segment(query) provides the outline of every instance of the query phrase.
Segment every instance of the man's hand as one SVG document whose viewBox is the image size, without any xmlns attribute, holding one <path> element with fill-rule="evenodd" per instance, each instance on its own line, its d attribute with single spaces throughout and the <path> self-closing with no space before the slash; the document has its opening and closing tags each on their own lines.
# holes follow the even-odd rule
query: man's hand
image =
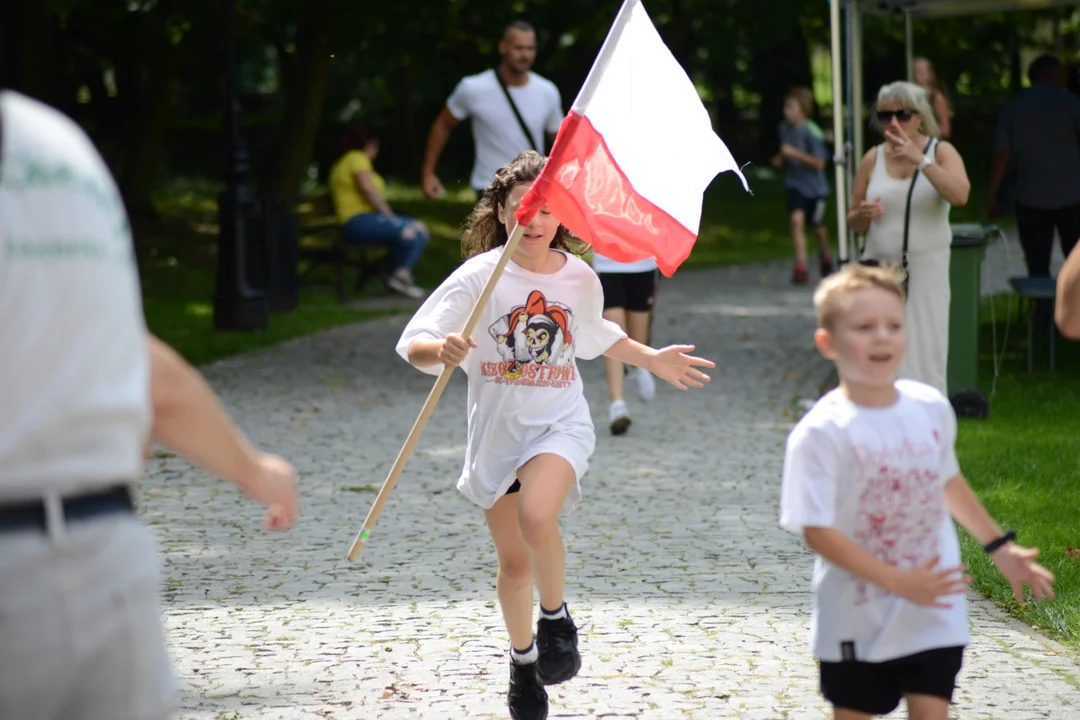
<svg viewBox="0 0 1080 720">
<path fill-rule="evenodd" d="M 438 177 L 432 171 L 423 175 L 422 180 L 422 191 L 426 198 L 431 199 L 435 199 L 445 195 L 445 189 Z"/>
<path fill-rule="evenodd" d="M 298 513 L 299 495 L 296 484 L 296 472 L 292 465 L 282 458 L 271 454 L 260 454 L 255 460 L 248 477 L 240 478 L 238 484 L 247 496 L 268 508 L 264 527 L 269 530 L 286 530 L 294 523 Z"/>
</svg>

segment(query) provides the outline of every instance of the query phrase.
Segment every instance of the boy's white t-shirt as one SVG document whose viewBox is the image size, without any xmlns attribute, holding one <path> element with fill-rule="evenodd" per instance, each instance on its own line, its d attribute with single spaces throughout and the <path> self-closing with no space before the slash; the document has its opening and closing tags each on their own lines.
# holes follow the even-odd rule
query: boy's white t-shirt
<svg viewBox="0 0 1080 720">
<path fill-rule="evenodd" d="M 63 114 L 16 92 L 0 91 L 3 139 L 0 157 L 0 352 L 0 500 L 39 498 L 46 492 L 87 492 L 108 485 L 135 481 L 143 469 L 143 443 L 150 431 L 149 358 L 132 238 L 123 201 L 103 160 L 83 131 Z"/>
<path fill-rule="evenodd" d="M 479 347 L 471 349 L 461 366 L 468 376 L 467 441 L 465 464 L 456 487 L 472 501 L 487 510 L 515 481 L 517 469 L 531 458 L 547 452 L 561 456 L 572 465 L 580 482 L 595 446 L 595 435 L 576 360 L 597 358 L 626 335 L 617 325 L 602 318 L 603 296 L 599 280 L 591 268 L 579 258 L 566 254 L 566 264 L 555 273 L 541 274 L 526 270 L 510 260 L 490 297 L 472 335 Z M 409 345 L 417 339 L 442 339 L 453 332 L 459 334 L 501 255 L 501 247 L 469 259 L 432 292 L 407 325 L 395 349 L 407 361 Z M 570 513 L 582 495 L 577 482 L 561 512 Z M 442 363 L 419 368 L 435 376 L 442 372 Z"/>
<path fill-rule="evenodd" d="M 521 153 L 533 149 L 545 155 L 545 132 L 557 133 L 563 118 L 560 94 L 554 83 L 534 73 L 529 73 L 528 83 L 521 86 L 506 86 L 530 132 L 531 138 L 526 138 L 500 86 L 493 68 L 481 73 L 465 77 L 459 82 L 446 102 L 446 106 L 454 117 L 460 121 L 470 118 L 475 146 L 475 159 L 470 181 L 472 188 L 485 188 L 490 184 L 498 168 L 511 161 Z"/>
<path fill-rule="evenodd" d="M 780 520 L 781 527 L 800 534 L 807 527 L 833 527 L 881 561 L 907 570 L 940 555 L 939 568 L 957 567 L 961 560 L 956 531 L 944 500 L 944 485 L 961 471 L 955 454 L 956 418 L 949 401 L 937 390 L 914 380 L 896 381 L 900 399 L 887 409 L 856 406 L 838 389 L 826 394 L 796 426 L 788 438 L 784 466 Z M 968 645 L 970 639 L 963 593 L 945 598 L 951 608 L 920 607 L 817 557 L 814 564 L 812 580 L 814 602 L 811 626 L 813 653 L 822 661 L 844 660 L 844 644 L 850 642 L 856 661 L 881 662 L 936 648 Z"/>
</svg>

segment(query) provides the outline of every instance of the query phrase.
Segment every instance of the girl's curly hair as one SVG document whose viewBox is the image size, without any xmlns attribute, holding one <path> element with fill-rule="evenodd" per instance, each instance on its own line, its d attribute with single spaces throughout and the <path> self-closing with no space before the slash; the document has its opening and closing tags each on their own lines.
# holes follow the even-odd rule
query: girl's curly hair
<svg viewBox="0 0 1080 720">
<path fill-rule="evenodd" d="M 462 255 L 466 259 L 506 244 L 508 237 L 505 225 L 499 220 L 498 209 L 504 207 L 512 190 L 521 183 L 531 183 L 538 177 L 546 162 L 546 158 L 531 150 L 518 155 L 513 161 L 497 169 L 492 182 L 485 190 L 467 220 L 462 240 Z M 588 245 L 577 238 L 561 224 L 551 244 L 552 248 L 564 250 L 572 254 L 583 255 L 588 249 Z"/>
</svg>

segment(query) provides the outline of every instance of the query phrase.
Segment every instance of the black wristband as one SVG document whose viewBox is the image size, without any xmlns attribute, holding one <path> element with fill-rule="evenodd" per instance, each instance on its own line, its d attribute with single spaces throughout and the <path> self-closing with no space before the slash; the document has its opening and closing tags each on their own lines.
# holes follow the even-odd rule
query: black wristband
<svg viewBox="0 0 1080 720">
<path fill-rule="evenodd" d="M 984 550 L 987 554 L 991 554 L 1007 543 L 1015 540 L 1016 534 L 1014 530 L 1009 530 L 1000 537 L 984 545 Z"/>
</svg>

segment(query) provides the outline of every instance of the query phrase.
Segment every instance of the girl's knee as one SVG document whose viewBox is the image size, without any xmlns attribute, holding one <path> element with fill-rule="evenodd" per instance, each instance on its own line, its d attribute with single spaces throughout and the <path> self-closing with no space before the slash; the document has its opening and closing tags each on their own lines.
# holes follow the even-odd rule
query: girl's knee
<svg viewBox="0 0 1080 720">
<path fill-rule="evenodd" d="M 522 535 L 527 545 L 533 547 L 543 544 L 554 536 L 558 536 L 558 516 L 536 511 L 530 511 L 522 507 L 519 511 L 519 519 Z"/>
</svg>

